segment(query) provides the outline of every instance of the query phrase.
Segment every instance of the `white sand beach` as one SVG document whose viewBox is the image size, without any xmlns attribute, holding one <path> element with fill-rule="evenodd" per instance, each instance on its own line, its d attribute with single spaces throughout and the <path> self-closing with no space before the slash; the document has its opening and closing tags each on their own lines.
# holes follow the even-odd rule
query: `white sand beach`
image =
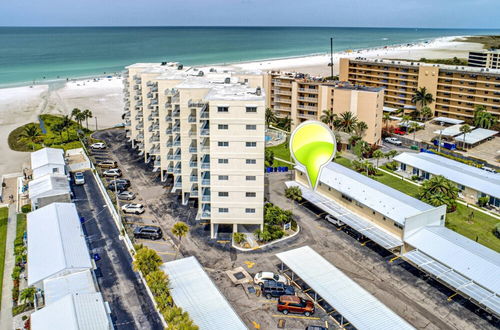
<svg viewBox="0 0 500 330">
<path fill-rule="evenodd" d="M 13 152 L 8 146 L 7 139 L 9 133 L 17 127 L 30 122 L 36 122 L 38 114 L 69 114 L 73 108 L 90 109 L 97 119 L 99 129 L 111 127 L 122 122 L 121 117 L 123 109 L 123 87 L 121 77 L 77 80 L 44 85 L 0 89 L 0 152 L 2 156 L 0 160 L 0 175 L 20 171 L 23 165 L 28 159 L 28 153 Z M 436 58 L 449 58 L 454 56 L 466 59 L 468 51 L 481 49 L 482 45 L 473 43 L 452 41 L 458 37 L 437 38 L 431 42 L 408 45 L 382 47 L 357 51 L 334 53 L 334 74 L 338 74 L 338 60 L 342 57 L 397 58 L 405 59 Z M 329 67 L 330 55 L 309 56 L 234 64 L 230 66 L 247 70 L 260 70 L 265 71 L 274 70 L 298 71 L 315 75 L 329 75 Z M 95 119 L 90 119 L 89 128 L 95 129 Z"/>
</svg>

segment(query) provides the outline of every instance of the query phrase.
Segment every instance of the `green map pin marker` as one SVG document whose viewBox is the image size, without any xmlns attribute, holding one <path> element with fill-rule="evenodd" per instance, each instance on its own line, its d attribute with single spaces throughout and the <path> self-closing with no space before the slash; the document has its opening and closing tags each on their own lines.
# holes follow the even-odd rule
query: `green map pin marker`
<svg viewBox="0 0 500 330">
<path fill-rule="evenodd" d="M 305 167 L 306 169 L 310 187 L 315 190 L 323 167 L 333 160 L 336 150 L 336 142 L 334 134 L 324 123 L 310 120 L 302 123 L 295 129 L 291 136 L 290 143 L 291 154 L 295 161 Z"/>
</svg>

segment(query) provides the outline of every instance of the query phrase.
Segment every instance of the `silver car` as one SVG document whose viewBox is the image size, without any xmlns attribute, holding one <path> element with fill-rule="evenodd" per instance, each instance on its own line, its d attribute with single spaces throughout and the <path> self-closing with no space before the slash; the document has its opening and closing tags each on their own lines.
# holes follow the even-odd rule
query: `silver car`
<svg viewBox="0 0 500 330">
<path fill-rule="evenodd" d="M 135 199 L 136 196 L 135 193 L 128 191 L 122 191 L 122 192 L 118 194 L 118 199 L 123 200 L 131 200 Z"/>
</svg>

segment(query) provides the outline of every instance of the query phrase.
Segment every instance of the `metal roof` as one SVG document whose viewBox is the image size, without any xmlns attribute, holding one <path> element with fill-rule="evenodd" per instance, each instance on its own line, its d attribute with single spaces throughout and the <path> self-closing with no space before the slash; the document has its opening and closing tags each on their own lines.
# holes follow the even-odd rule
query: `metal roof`
<svg viewBox="0 0 500 330">
<path fill-rule="evenodd" d="M 299 248 L 276 254 L 277 257 L 292 271 L 305 282 L 324 300 L 342 315 L 351 324 L 358 329 L 393 329 L 398 330 L 414 328 L 385 305 L 321 256 L 309 246 L 305 246 Z"/>
<path fill-rule="evenodd" d="M 454 137 L 455 141 L 460 142 L 464 142 L 468 144 L 474 144 L 494 136 L 498 133 L 497 131 L 485 129 L 483 128 L 476 128 L 471 132 L 465 135 L 465 142 L 464 139 L 464 134 Z"/>
<path fill-rule="evenodd" d="M 31 328 L 35 330 L 104 330 L 113 329 L 109 315 L 109 309 L 104 302 L 101 293 L 92 293 L 88 294 L 69 294 L 53 303 L 47 305 L 43 308 L 31 314 Z"/>
<path fill-rule="evenodd" d="M 171 295 L 176 305 L 180 307 L 187 312 L 196 325 L 201 329 L 219 330 L 220 329 L 248 329 L 203 269 L 198 260 L 194 257 L 185 258 L 165 263 L 160 267 L 169 277 L 171 291 Z"/>
<path fill-rule="evenodd" d="M 385 106 L 383 106 L 383 111 L 391 113 L 393 112 L 397 112 L 399 109 L 391 107 Z"/>
<path fill-rule="evenodd" d="M 455 136 L 461 134 L 460 128 L 464 125 L 459 124 L 455 124 L 457 125 L 450 126 L 443 129 L 434 131 L 433 133 L 438 134 L 440 134 L 444 136 Z M 470 127 L 473 128 L 475 127 Z"/>
<path fill-rule="evenodd" d="M 42 197 L 53 196 L 65 194 L 69 194 L 71 192 L 69 184 L 68 179 L 65 175 L 57 175 L 49 174 L 33 180 L 29 182 L 29 197 L 32 201 Z"/>
<path fill-rule="evenodd" d="M 467 277 L 486 288 L 488 288 L 496 293 L 500 293 L 500 254 L 453 231 L 441 226 L 426 226 L 405 238 L 405 242 L 440 262 Z"/>
<path fill-rule="evenodd" d="M 44 148 L 37 151 L 31 153 L 31 165 L 32 171 L 43 166 L 51 164 L 54 165 L 65 165 L 64 154 L 64 150 L 60 149 L 50 148 Z"/>
<path fill-rule="evenodd" d="M 441 175 L 454 182 L 494 197 L 500 197 L 500 174 L 488 172 L 484 170 L 434 154 L 424 152 L 420 153 L 409 153 L 405 152 L 393 158 L 398 162 L 403 163 L 435 175 Z"/>
<path fill-rule="evenodd" d="M 48 279 L 43 281 L 44 296 L 46 305 L 50 304 L 70 294 L 77 293 L 75 294 L 93 293 L 97 292 L 92 273 L 89 269 L 84 271 L 78 272 L 59 277 Z"/>
<path fill-rule="evenodd" d="M 436 117 L 432 119 L 434 121 L 441 122 L 454 125 L 463 123 L 465 121 L 453 118 L 444 117 L 440 116 L 442 117 Z"/>
<path fill-rule="evenodd" d="M 500 273 L 500 254 L 449 229 L 439 226 L 428 226 L 420 229 L 405 239 L 405 242 L 416 249 L 409 252 L 404 255 L 409 260 L 453 287 L 474 299 L 500 316 L 500 283 L 499 279 Z"/>
<path fill-rule="evenodd" d="M 74 203 L 53 203 L 29 213 L 27 217 L 28 262 L 28 285 L 33 285 L 45 279 L 51 278 L 70 273 L 92 268 L 92 266 L 84 236 L 76 209 Z"/>
<path fill-rule="evenodd" d="M 404 226 L 406 218 L 435 208 L 410 196 L 361 174 L 348 168 L 333 162 L 331 162 L 321 170 L 320 182 L 348 196 L 362 204 Z M 294 167 L 302 172 L 306 172 L 303 166 L 299 165 Z"/>
<path fill-rule="evenodd" d="M 390 233 L 375 225 L 371 222 L 351 212 L 334 201 L 315 192 L 301 184 L 295 181 L 286 182 L 287 187 L 296 186 L 300 188 L 302 192 L 302 197 L 313 204 L 341 221 L 363 235 L 371 239 L 378 244 L 386 249 L 390 249 L 404 245 L 403 244 L 402 240 Z"/>
</svg>

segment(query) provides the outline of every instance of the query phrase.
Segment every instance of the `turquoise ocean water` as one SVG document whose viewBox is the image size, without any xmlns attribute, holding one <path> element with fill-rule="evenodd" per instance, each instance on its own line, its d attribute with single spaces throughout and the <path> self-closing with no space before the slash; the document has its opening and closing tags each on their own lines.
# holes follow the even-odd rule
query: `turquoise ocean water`
<svg viewBox="0 0 500 330">
<path fill-rule="evenodd" d="M 94 27 L 70 28 L 15 28 L 0 27 L 0 86 L 27 84 L 36 81 L 81 77 L 121 71 L 127 65 L 138 62 L 179 61 L 187 65 L 208 64 L 216 64 L 323 53 L 329 51 L 329 37 L 334 37 L 334 50 L 359 49 L 379 46 L 412 43 L 445 36 L 500 34 L 500 30 L 368 28 L 317 28 L 295 27 L 110 27 L 106 28 Z"/>
</svg>

